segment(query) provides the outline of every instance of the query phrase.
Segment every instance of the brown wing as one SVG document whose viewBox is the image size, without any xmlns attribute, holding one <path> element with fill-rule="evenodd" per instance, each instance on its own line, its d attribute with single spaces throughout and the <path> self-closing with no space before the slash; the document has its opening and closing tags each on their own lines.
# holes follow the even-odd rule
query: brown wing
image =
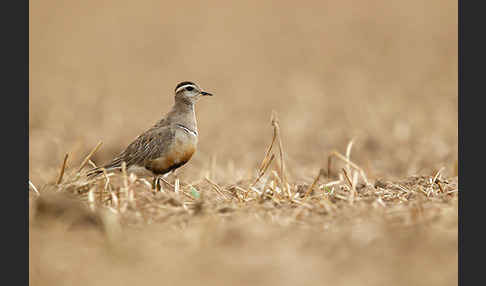
<svg viewBox="0 0 486 286">
<path fill-rule="evenodd" d="M 127 166 L 128 167 L 135 164 L 139 164 L 141 165 L 145 162 L 161 157 L 167 152 L 174 136 L 174 130 L 162 121 L 157 124 L 139 136 L 121 153 L 110 162 L 102 167 L 108 170 L 120 168 L 123 161 L 125 161 Z M 88 176 L 96 175 L 102 173 L 101 168 L 96 168 L 89 171 Z"/>
<path fill-rule="evenodd" d="M 174 135 L 173 130 L 168 126 L 164 126 L 166 127 L 152 128 L 138 137 L 118 156 L 110 163 L 105 166 L 106 169 L 117 168 L 121 167 L 122 161 L 125 161 L 128 166 L 136 164 L 141 164 L 144 162 L 161 157 L 168 149 Z"/>
</svg>

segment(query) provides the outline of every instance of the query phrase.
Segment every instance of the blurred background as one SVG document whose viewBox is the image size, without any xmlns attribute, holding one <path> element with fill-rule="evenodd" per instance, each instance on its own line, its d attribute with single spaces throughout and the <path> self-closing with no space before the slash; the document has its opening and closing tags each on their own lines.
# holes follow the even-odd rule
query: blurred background
<svg viewBox="0 0 486 286">
<path fill-rule="evenodd" d="M 179 81 L 192 80 L 216 95 L 198 102 L 197 110 L 200 138 L 199 149 L 189 164 L 180 171 L 183 178 L 200 178 L 211 166 L 217 169 L 215 180 L 221 183 L 232 183 L 252 175 L 272 137 L 271 111 L 276 110 L 279 116 L 289 175 L 294 180 L 311 180 L 320 168 L 326 166 L 328 153 L 336 149 L 344 154 L 347 143 L 354 138 L 352 160 L 364 168 L 369 177 L 400 177 L 416 174 L 430 174 L 444 166 L 443 176 L 452 175 L 454 163 L 457 159 L 457 37 L 457 1 L 392 1 L 388 0 L 342 1 L 93 1 L 30 0 L 30 32 L 29 177 L 36 184 L 42 184 L 55 179 L 65 153 L 70 153 L 69 166 L 76 166 L 100 140 L 104 144 L 92 159 L 98 164 L 106 162 L 167 112 L 173 102 L 173 89 Z"/>
</svg>

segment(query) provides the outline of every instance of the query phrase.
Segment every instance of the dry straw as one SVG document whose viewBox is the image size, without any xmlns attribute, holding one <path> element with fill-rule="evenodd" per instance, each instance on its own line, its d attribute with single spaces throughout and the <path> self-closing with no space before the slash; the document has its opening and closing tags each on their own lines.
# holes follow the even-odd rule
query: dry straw
<svg viewBox="0 0 486 286">
<path fill-rule="evenodd" d="M 323 176 L 325 171 L 321 168 L 319 171 L 318 175 L 316 177 L 313 182 L 309 187 L 305 193 L 304 197 L 307 197 L 313 189 L 317 183 L 320 177 Z"/>
<path fill-rule="evenodd" d="M 279 190 L 280 189 L 284 190 L 289 198 L 292 198 L 290 184 L 288 184 L 287 179 L 285 172 L 285 163 L 283 146 L 280 133 L 280 129 L 278 117 L 276 112 L 272 110 L 271 119 L 271 124 L 273 128 L 273 133 L 272 140 L 258 169 L 257 177 L 251 185 L 249 186 L 250 190 L 254 191 L 261 195 L 265 193 L 266 181 L 264 183 L 262 187 L 262 191 L 256 189 L 255 186 L 262 178 L 266 173 L 269 167 L 274 160 L 275 156 L 272 152 L 275 143 L 278 138 L 279 154 L 279 165 L 278 172 L 271 172 L 277 180 L 280 186 Z"/>
<path fill-rule="evenodd" d="M 77 172 L 78 173 L 80 173 L 83 168 L 85 167 L 89 160 L 94 154 L 101 146 L 103 143 L 100 141 L 95 147 L 86 157 L 81 164 Z"/>
<path fill-rule="evenodd" d="M 328 162 L 329 162 L 331 157 L 335 157 L 347 163 L 347 166 L 349 166 L 357 170 L 362 178 L 366 185 L 371 185 L 368 180 L 366 175 L 363 169 L 353 162 L 348 158 L 340 153 L 336 151 L 332 151 L 329 156 L 328 158 Z M 348 179 L 350 182 L 349 178 Z"/>
<path fill-rule="evenodd" d="M 56 182 L 56 185 L 59 185 L 62 181 L 66 166 L 67 160 L 69 155 L 70 154 L 66 153 L 61 168 L 58 178 Z"/>
<path fill-rule="evenodd" d="M 39 196 L 40 194 L 39 192 L 33 183 L 29 180 L 28 183 L 29 181 L 29 185 L 35 193 Z"/>
<path fill-rule="evenodd" d="M 368 201 L 363 199 L 364 193 L 369 198 L 374 198 L 371 205 L 389 208 L 395 202 L 407 201 L 412 195 L 422 192 L 428 200 L 440 195 L 453 197 L 457 190 L 451 190 L 446 180 L 441 179 L 443 168 L 423 179 L 421 185 L 412 186 L 408 183 L 387 184 L 377 188 L 370 184 L 363 169 L 351 160 L 351 156 L 354 139 L 347 144 L 344 155 L 336 151 L 331 152 L 328 158 L 327 176 L 331 171 L 333 157 L 345 163 L 343 167 L 338 173 L 340 179 L 326 182 L 326 169 L 320 168 L 309 184 L 289 183 L 286 171 L 285 156 L 281 136 L 279 121 L 276 113 L 272 111 L 271 122 L 273 132 L 271 141 L 265 151 L 263 159 L 259 162 L 256 177 L 248 184 L 239 182 L 227 187 L 220 185 L 214 178 L 216 163 L 211 164 L 211 172 L 202 180 L 196 183 L 186 184 L 177 178 L 171 183 L 162 177 L 158 178 L 170 188 L 154 192 L 152 184 L 144 178 L 138 178 L 133 174 L 128 174 L 126 162 L 122 162 L 120 174 L 108 173 L 106 169 L 102 169 L 102 176 L 91 178 L 79 175 L 86 164 L 94 165 L 89 159 L 101 147 L 101 142 L 87 155 L 71 180 L 66 180 L 68 154 L 66 154 L 56 181 L 59 191 L 68 191 L 83 197 L 92 211 L 108 208 L 119 216 L 122 222 L 129 217 L 134 221 L 152 222 L 166 216 L 168 221 L 170 216 L 176 220 L 179 215 L 184 215 L 198 208 L 197 204 L 204 202 L 205 206 L 213 206 L 215 210 L 225 206 L 238 209 L 235 204 L 243 209 L 254 206 L 259 209 L 260 204 L 266 203 L 262 210 L 272 205 L 277 207 L 271 210 L 284 209 L 288 207 L 297 208 L 296 223 L 308 212 L 330 213 L 334 215 L 340 208 L 353 206 Z M 36 194 L 40 193 L 29 179 L 29 186 Z M 441 192 L 434 192 L 433 187 L 437 184 Z M 365 183 L 364 187 L 358 185 L 360 179 Z M 194 196 L 194 190 L 201 195 Z M 217 160 L 212 156 L 212 163 Z M 274 217 L 276 223 L 278 218 Z M 369 196 L 371 191 L 373 196 Z"/>
</svg>

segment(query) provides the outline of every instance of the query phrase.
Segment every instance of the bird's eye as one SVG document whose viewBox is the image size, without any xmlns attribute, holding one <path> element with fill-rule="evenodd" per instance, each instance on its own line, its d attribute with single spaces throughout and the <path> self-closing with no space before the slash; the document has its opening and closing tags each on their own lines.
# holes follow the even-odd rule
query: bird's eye
<svg viewBox="0 0 486 286">
<path fill-rule="evenodd" d="M 191 91 L 195 88 L 191 86 L 187 87 L 186 88 L 187 91 Z"/>
</svg>

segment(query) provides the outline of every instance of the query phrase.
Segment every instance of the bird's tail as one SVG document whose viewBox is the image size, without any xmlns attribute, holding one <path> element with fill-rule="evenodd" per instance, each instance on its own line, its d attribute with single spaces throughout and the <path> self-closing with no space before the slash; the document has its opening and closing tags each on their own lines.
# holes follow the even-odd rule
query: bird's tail
<svg viewBox="0 0 486 286">
<path fill-rule="evenodd" d="M 86 173 L 86 176 L 91 179 L 96 177 L 100 175 L 101 174 L 103 174 L 104 170 L 109 171 L 119 170 L 122 168 L 115 165 L 109 164 L 102 167 L 97 167 L 90 170 Z"/>
<path fill-rule="evenodd" d="M 94 178 L 103 173 L 103 168 L 99 167 L 97 167 L 92 169 L 87 172 L 86 176 L 91 179 Z"/>
</svg>

